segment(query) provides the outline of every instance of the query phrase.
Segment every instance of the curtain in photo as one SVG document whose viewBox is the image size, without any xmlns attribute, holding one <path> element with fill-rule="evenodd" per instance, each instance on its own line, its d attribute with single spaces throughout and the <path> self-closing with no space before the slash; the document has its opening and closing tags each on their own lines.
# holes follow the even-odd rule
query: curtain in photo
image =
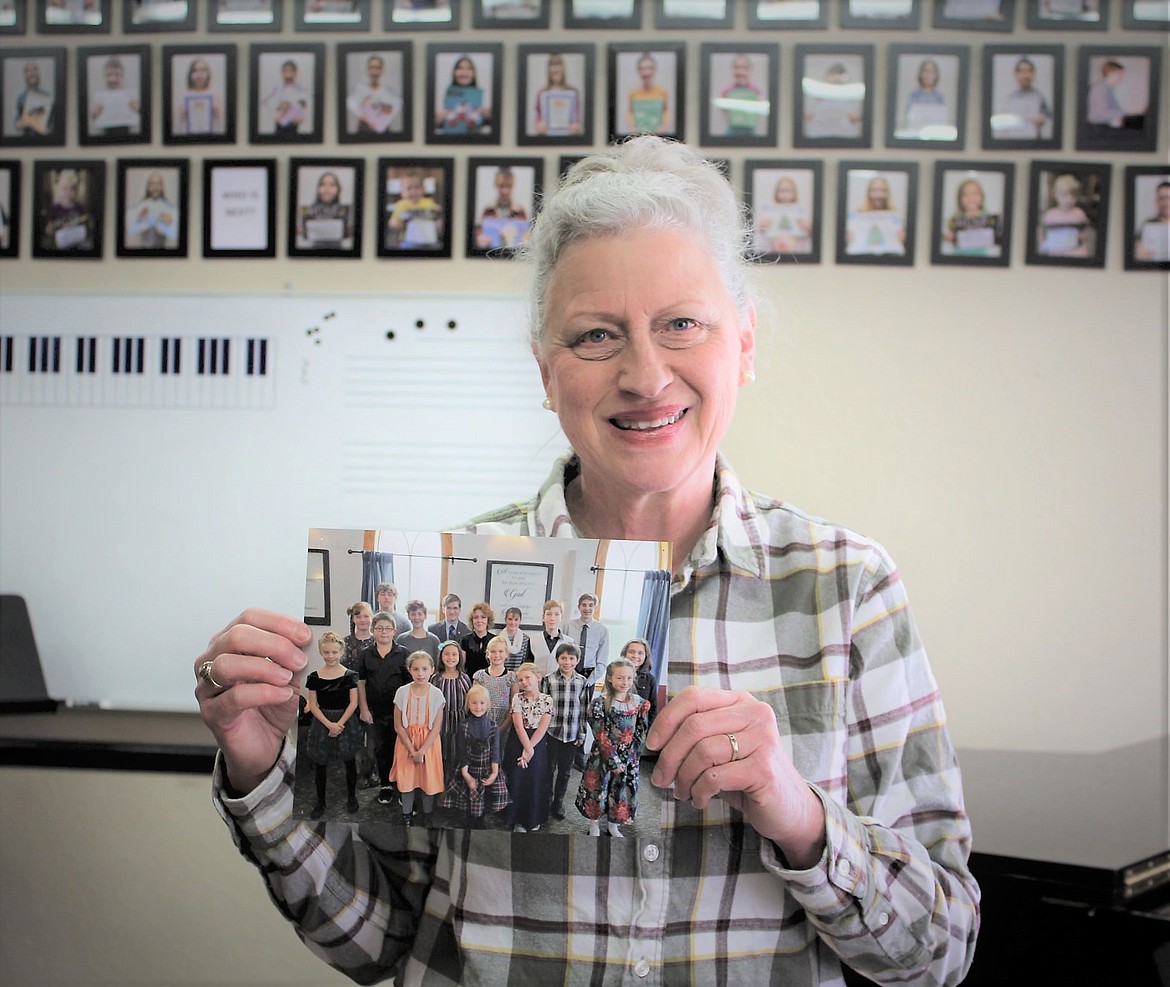
<svg viewBox="0 0 1170 987">
<path fill-rule="evenodd" d="M 362 551 L 362 590 L 361 599 L 367 602 L 376 612 L 376 604 L 375 591 L 378 584 L 384 582 L 393 583 L 393 553 L 370 551 Z"/>
<path fill-rule="evenodd" d="M 644 578 L 637 625 L 637 636 L 648 640 L 653 658 L 653 671 L 658 681 L 662 683 L 665 666 L 664 658 L 668 636 L 670 572 L 666 570 L 647 571 Z"/>
</svg>

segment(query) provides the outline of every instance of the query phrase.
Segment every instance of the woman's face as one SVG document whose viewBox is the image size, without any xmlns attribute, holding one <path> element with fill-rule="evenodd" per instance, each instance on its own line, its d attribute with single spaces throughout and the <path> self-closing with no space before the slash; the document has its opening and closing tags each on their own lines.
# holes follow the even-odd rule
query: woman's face
<svg viewBox="0 0 1170 987">
<path fill-rule="evenodd" d="M 473 610 L 471 617 L 471 622 L 474 632 L 481 637 L 486 633 L 488 624 L 487 615 L 479 610 Z"/>
<path fill-rule="evenodd" d="M 631 643 L 627 648 L 624 657 L 632 663 L 636 668 L 641 666 L 644 662 L 646 657 L 645 648 L 641 643 Z"/>
<path fill-rule="evenodd" d="M 754 352 L 754 312 L 742 318 L 710 256 L 698 238 L 676 231 L 634 231 L 618 237 L 601 237 L 574 243 L 565 249 L 549 283 L 546 311 L 550 313 L 537 357 L 547 393 L 567 438 L 580 456 L 586 492 L 593 484 L 612 495 L 639 496 L 706 488 L 709 497 L 717 449 L 732 419 L 741 373 L 751 368 Z"/>
<path fill-rule="evenodd" d="M 371 632 L 372 614 L 368 611 L 361 609 L 354 613 L 353 618 L 354 627 L 359 636 L 367 637 Z"/>
<path fill-rule="evenodd" d="M 455 65 L 453 71 L 453 78 L 456 84 L 462 86 L 469 86 L 474 85 L 475 77 L 475 72 L 473 63 L 469 59 L 461 58 Z"/>
<path fill-rule="evenodd" d="M 325 173 L 320 177 L 317 189 L 317 195 L 319 200 L 326 203 L 331 203 L 336 202 L 339 196 L 340 189 L 336 177 L 329 173 Z"/>
<path fill-rule="evenodd" d="M 970 215 L 978 214 L 983 209 L 983 194 L 978 182 L 966 182 L 963 186 L 960 193 L 960 204 L 964 213 Z"/>
</svg>

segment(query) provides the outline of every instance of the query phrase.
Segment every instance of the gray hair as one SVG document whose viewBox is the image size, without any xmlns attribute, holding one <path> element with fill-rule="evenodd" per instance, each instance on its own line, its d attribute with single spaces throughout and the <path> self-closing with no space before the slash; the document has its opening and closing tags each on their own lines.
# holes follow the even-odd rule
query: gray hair
<svg viewBox="0 0 1170 987">
<path fill-rule="evenodd" d="M 545 304 L 551 278 L 564 250 L 575 242 L 638 231 L 668 230 L 691 234 L 706 246 L 727 290 L 741 314 L 746 314 L 754 300 L 747 281 L 744 255 L 752 235 L 732 187 L 716 166 L 686 145 L 651 135 L 641 135 L 582 159 L 571 168 L 556 191 L 545 199 L 521 255 L 531 262 L 532 282 L 529 334 L 532 347 L 538 347 L 545 328 Z"/>
</svg>

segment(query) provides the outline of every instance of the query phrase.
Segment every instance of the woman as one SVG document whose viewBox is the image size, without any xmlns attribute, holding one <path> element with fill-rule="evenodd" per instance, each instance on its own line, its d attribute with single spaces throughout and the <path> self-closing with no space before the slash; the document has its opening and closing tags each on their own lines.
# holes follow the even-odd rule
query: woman
<svg viewBox="0 0 1170 987">
<path fill-rule="evenodd" d="M 250 609 L 214 638 L 196 664 L 201 712 L 221 744 L 215 799 L 246 855 L 264 867 L 270 890 L 306 917 L 298 931 L 335 965 L 369 980 L 403 960 L 405 983 L 617 982 L 631 972 L 666 982 L 713 978 L 735 983 L 840 984 L 839 956 L 870 977 L 936 984 L 960 982 L 972 957 L 979 891 L 966 866 L 971 836 L 943 710 L 895 568 L 875 542 L 745 490 L 718 451 L 741 386 L 753 380 L 755 315 L 742 258 L 746 238 L 734 192 L 714 168 L 685 146 L 643 136 L 578 163 L 542 208 L 528 252 L 534 263 L 532 342 L 548 398 L 574 451 L 557 462 L 536 498 L 486 515 L 469 527 L 475 533 L 670 541 L 674 544 L 667 702 L 646 738 L 658 753 L 652 784 L 674 791 L 664 802 L 662 832 L 649 839 L 531 838 L 558 854 L 556 866 L 502 835 L 474 832 L 403 838 L 292 822 L 291 753 L 281 748 L 296 705 L 289 682 L 303 667 L 308 628 L 292 618 Z M 330 903 L 314 891 L 327 858 Z M 371 891 L 383 911 L 369 919 Z M 589 949 L 569 945 L 584 933 Z"/>
<path fill-rule="evenodd" d="M 921 62 L 917 74 L 918 87 L 909 94 L 904 112 L 906 132 L 902 136 L 918 139 L 928 139 L 936 135 L 951 140 L 954 134 L 940 132 L 937 128 L 945 128 L 948 123 L 948 110 L 945 96 L 939 91 L 940 71 L 937 61 L 928 58 Z"/>
<path fill-rule="evenodd" d="M 468 676 L 473 676 L 477 671 L 488 668 L 486 649 L 494 634 L 491 628 L 495 620 L 494 611 L 488 603 L 481 602 L 474 605 L 470 612 L 471 632 L 463 636 L 460 643 L 466 657 L 466 668 Z"/>
<path fill-rule="evenodd" d="M 351 207 L 341 201 L 341 184 L 336 172 L 325 170 L 319 177 L 314 201 L 300 207 L 297 228 L 297 246 L 301 249 L 328 249 L 335 250 L 348 249 L 353 243 L 353 223 Z"/>
</svg>

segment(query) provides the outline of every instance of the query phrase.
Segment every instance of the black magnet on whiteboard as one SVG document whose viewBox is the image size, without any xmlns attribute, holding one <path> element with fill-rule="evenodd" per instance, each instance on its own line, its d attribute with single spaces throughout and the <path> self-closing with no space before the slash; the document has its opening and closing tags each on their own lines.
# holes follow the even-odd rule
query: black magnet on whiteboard
<svg viewBox="0 0 1170 987">
<path fill-rule="evenodd" d="M 392 340 L 395 339 L 395 333 L 393 329 L 387 330 L 385 335 L 388 340 Z"/>
<path fill-rule="evenodd" d="M 457 324 L 455 320 L 448 320 L 447 327 L 449 330 L 453 330 L 457 328 Z"/>
<path fill-rule="evenodd" d="M 417 319 L 415 323 L 415 327 L 420 330 L 425 327 L 425 322 L 421 319 Z"/>
</svg>

